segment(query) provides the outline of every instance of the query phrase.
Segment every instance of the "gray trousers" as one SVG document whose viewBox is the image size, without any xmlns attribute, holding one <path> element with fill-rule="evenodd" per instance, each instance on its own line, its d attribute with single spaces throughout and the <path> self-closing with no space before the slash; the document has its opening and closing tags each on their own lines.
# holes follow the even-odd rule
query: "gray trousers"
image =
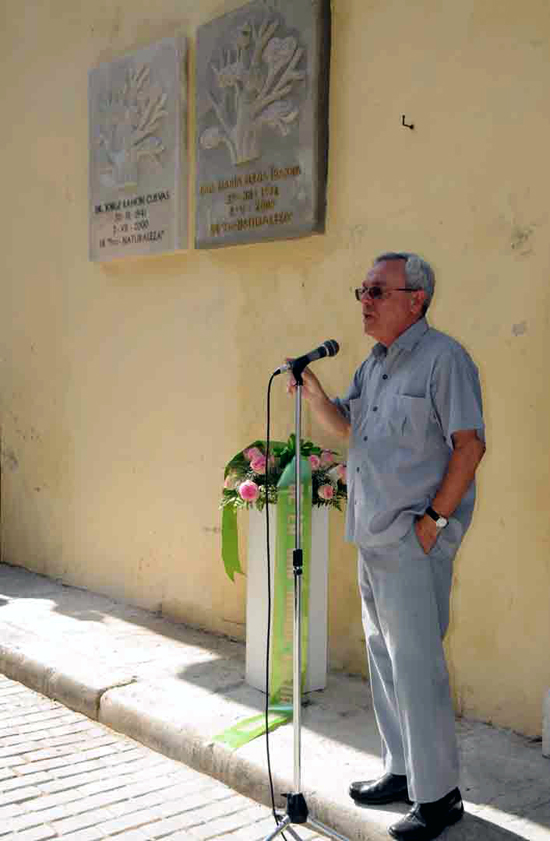
<svg viewBox="0 0 550 841">
<path fill-rule="evenodd" d="M 382 740 L 385 771 L 397 774 L 406 774 L 410 799 L 416 802 L 429 802 L 439 799 L 458 785 L 459 766 L 454 714 L 442 641 L 448 626 L 453 560 L 457 545 L 445 540 L 442 533 L 428 556 L 423 552 L 413 527 L 399 543 L 377 548 L 359 548 L 358 576 L 363 608 L 363 619 L 369 662 L 371 688 L 375 713 Z"/>
</svg>

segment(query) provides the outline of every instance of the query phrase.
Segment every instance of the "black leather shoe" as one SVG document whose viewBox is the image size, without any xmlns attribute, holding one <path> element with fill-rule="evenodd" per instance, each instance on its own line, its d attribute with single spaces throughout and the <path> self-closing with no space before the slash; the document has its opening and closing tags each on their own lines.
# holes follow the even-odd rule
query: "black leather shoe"
<svg viewBox="0 0 550 841">
<path fill-rule="evenodd" d="M 411 802 L 408 797 L 407 784 L 407 779 L 405 775 L 398 775 L 387 773 L 379 779 L 372 781 L 357 781 L 351 783 L 349 790 L 350 797 L 359 804 L 372 805 L 384 804 L 398 801 Z"/>
<path fill-rule="evenodd" d="M 438 836 L 444 829 L 460 820 L 464 812 L 460 791 L 457 787 L 439 800 L 429 803 L 416 803 L 403 819 L 389 827 L 389 832 L 391 836 L 399 841 L 430 841 Z"/>
</svg>

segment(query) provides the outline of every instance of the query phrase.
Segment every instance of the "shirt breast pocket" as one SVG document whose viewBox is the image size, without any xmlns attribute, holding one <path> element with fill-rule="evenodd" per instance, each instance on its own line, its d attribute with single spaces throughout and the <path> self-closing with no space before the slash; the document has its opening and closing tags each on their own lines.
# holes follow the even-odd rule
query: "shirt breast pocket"
<svg viewBox="0 0 550 841">
<path fill-rule="evenodd" d="M 392 426 L 396 434 L 401 437 L 415 440 L 419 443 L 423 443 L 427 435 L 429 427 L 433 420 L 433 414 L 431 402 L 425 398 L 406 395 L 395 395 L 392 407 L 393 411 Z"/>
</svg>

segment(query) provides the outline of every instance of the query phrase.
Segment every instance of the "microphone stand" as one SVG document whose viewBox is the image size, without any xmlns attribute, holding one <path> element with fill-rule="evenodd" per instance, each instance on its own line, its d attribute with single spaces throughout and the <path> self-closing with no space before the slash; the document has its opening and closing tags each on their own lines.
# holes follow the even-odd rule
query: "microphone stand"
<svg viewBox="0 0 550 841">
<path fill-rule="evenodd" d="M 286 814 L 273 833 L 266 837 L 264 841 L 271 841 L 286 830 L 297 841 L 301 841 L 300 836 L 293 830 L 292 825 L 304 825 L 317 830 L 325 835 L 338 841 L 349 841 L 345 837 L 310 816 L 306 800 L 301 790 L 301 698 L 302 642 L 302 602 L 303 562 L 301 508 L 301 441 L 302 371 L 307 366 L 298 364 L 295 366 L 291 363 L 292 372 L 297 385 L 295 396 L 296 490 L 295 503 L 295 547 L 293 553 L 294 593 L 293 650 L 293 712 L 294 792 L 283 795 L 287 801 Z"/>
</svg>

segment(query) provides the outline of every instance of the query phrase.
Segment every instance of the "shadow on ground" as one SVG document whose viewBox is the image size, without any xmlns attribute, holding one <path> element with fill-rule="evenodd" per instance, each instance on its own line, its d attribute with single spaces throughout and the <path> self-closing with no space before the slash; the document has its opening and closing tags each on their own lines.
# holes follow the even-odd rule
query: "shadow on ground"
<svg viewBox="0 0 550 841">
<path fill-rule="evenodd" d="M 242 643 L 199 631 L 138 608 L 77 588 L 71 587 L 17 567 L 0 566 L 0 623 L 46 637 L 61 648 L 68 645 L 81 652 L 82 657 L 132 669 L 138 685 L 187 685 L 197 691 L 193 697 L 220 697 L 222 710 L 231 702 L 251 715 L 264 711 L 264 695 L 245 683 L 245 649 Z M 469 812 L 457 826 L 446 831 L 449 838 L 508 841 L 525 838 L 550 841 L 550 762 L 542 757 L 540 742 L 477 722 L 459 719 L 457 725 L 462 761 L 462 792 Z M 308 705 L 303 710 L 303 725 L 317 745 L 330 747 L 330 762 L 343 757 L 345 767 L 329 770 L 345 777 L 361 767 L 362 756 L 378 766 L 380 742 L 371 705 L 367 682 L 361 678 L 330 672 L 326 690 L 305 695 Z M 322 764 L 322 751 L 320 747 L 316 762 Z"/>
</svg>

